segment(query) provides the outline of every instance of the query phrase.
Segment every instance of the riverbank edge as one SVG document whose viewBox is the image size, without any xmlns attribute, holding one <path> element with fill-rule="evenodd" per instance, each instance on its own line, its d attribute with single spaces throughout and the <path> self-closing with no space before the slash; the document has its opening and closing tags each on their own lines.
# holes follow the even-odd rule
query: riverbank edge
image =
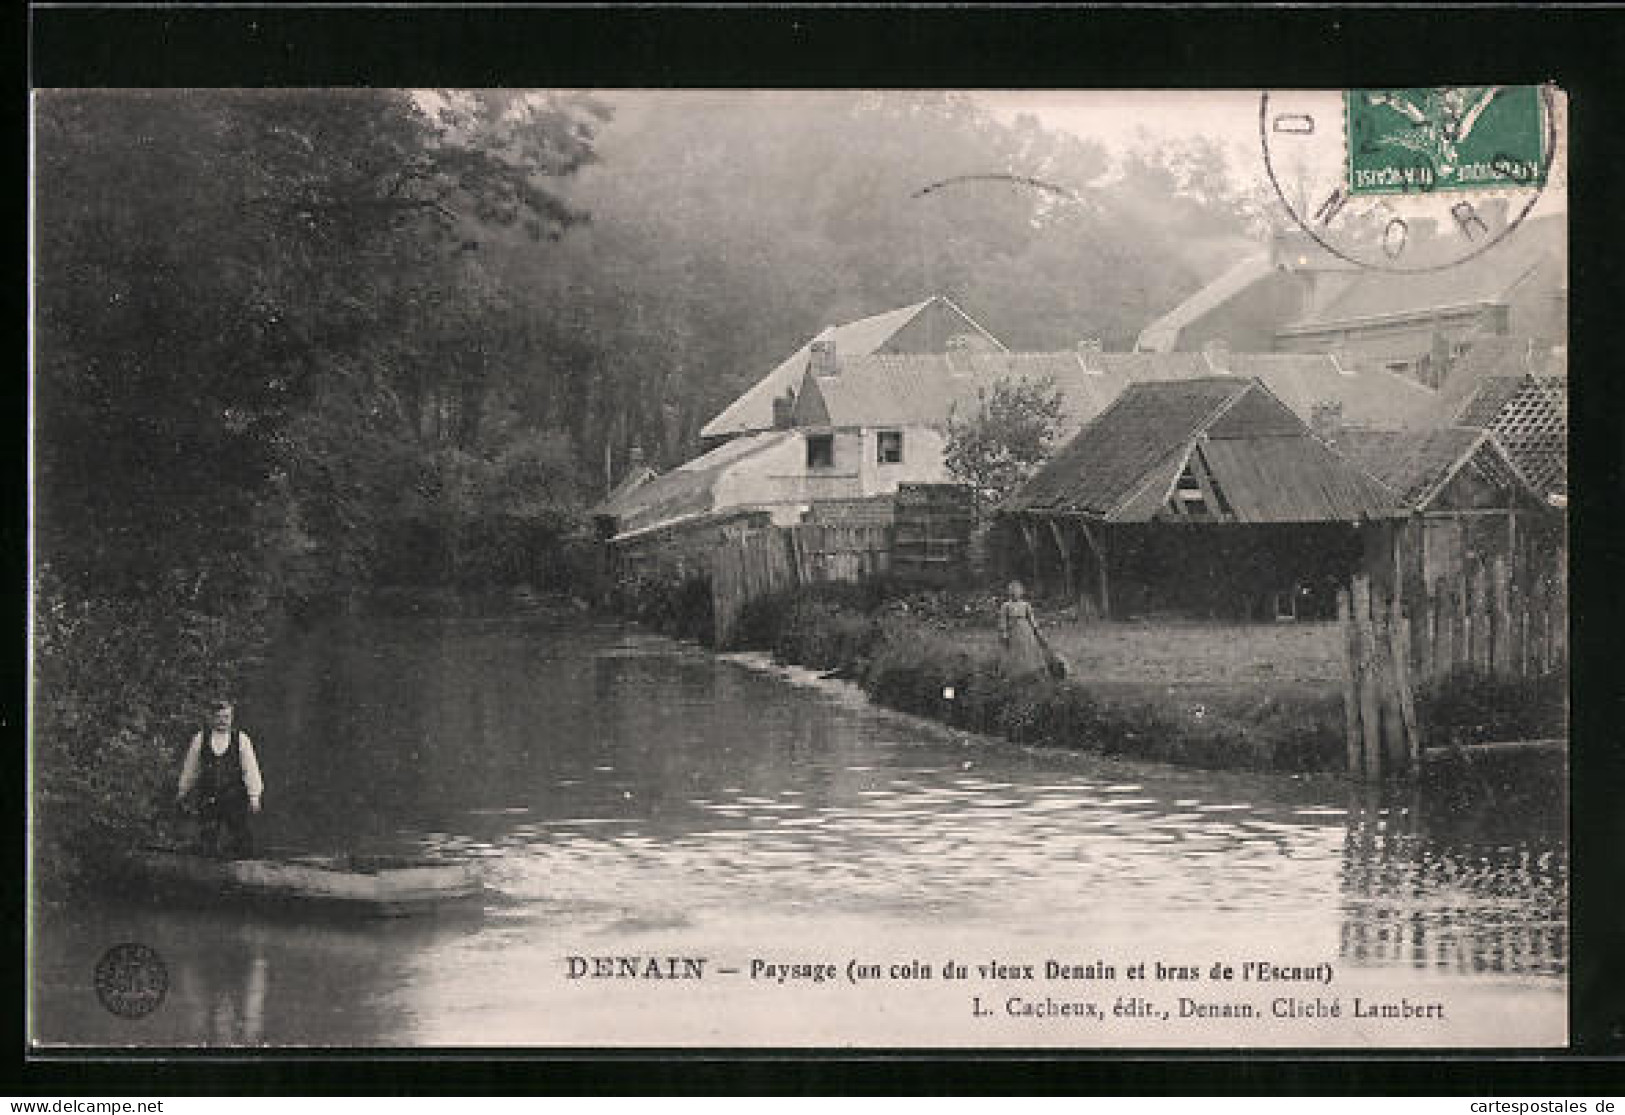
<svg viewBox="0 0 1625 1115">
<path fill-rule="evenodd" d="M 1002 655 L 968 646 L 963 634 L 992 625 L 998 598 L 867 582 L 859 585 L 825 584 L 751 601 L 740 617 L 728 652 L 763 651 L 780 665 L 797 666 L 854 684 L 872 704 L 1005 743 L 1215 770 L 1332 774 L 1346 770 L 1342 696 L 1272 693 L 1260 686 L 1091 685 L 1087 679 L 1008 674 Z M 674 605 L 688 596 L 668 588 L 656 601 L 633 599 L 630 616 L 667 635 L 715 648 L 708 617 Z"/>
</svg>

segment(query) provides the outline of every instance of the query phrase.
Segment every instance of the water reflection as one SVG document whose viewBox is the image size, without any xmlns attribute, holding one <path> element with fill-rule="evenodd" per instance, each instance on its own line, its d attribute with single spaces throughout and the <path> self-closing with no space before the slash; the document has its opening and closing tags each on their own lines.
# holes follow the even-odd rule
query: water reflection
<svg viewBox="0 0 1625 1115">
<path fill-rule="evenodd" d="M 536 1036 L 537 990 L 556 986 L 558 957 L 575 942 L 705 931 L 704 948 L 726 951 L 749 918 L 792 927 L 796 943 L 819 943 L 832 933 L 978 932 L 991 938 L 1084 942 L 1107 953 L 1277 949 L 1381 973 L 1553 981 L 1567 970 L 1567 868 L 1561 800 L 1444 807 L 1436 797 L 1350 793 L 1342 782 L 1189 770 L 990 746 L 878 711 L 840 691 L 814 692 L 612 624 L 413 620 L 354 623 L 288 643 L 243 708 L 271 785 L 263 835 L 266 844 L 313 851 L 416 852 L 479 864 L 495 899 L 477 925 L 394 923 L 348 926 L 235 912 L 101 907 L 54 919 L 40 939 L 37 1033 L 49 1039 L 105 1044 L 375 1044 L 449 1034 Z M 151 943 L 172 963 L 172 1003 L 139 1027 L 112 1023 L 85 989 L 99 950 L 120 939 Z M 500 1002 L 512 1013 L 506 1031 L 491 1020 Z"/>
<path fill-rule="evenodd" d="M 1345 913 L 1340 942 L 1344 958 L 1367 964 L 1400 963 L 1416 968 L 1520 976 L 1561 976 L 1567 972 L 1568 944 L 1567 913 L 1568 861 L 1560 825 L 1563 814 L 1559 783 L 1532 787 L 1514 796 L 1489 796 L 1463 801 L 1415 791 L 1387 801 L 1375 790 L 1353 795 L 1343 848 L 1342 889 Z"/>
</svg>

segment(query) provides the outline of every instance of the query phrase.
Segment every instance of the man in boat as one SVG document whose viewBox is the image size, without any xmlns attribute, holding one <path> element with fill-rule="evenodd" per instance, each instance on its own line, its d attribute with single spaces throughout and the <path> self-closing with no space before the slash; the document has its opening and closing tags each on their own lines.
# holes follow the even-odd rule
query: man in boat
<svg viewBox="0 0 1625 1115">
<path fill-rule="evenodd" d="M 206 853 L 225 858 L 251 858 L 253 851 L 248 815 L 260 813 L 264 783 L 250 738 L 235 725 L 233 702 L 222 699 L 214 703 L 210 726 L 192 736 L 178 784 L 177 803 L 184 810 L 196 813 L 202 825 L 201 839 Z"/>
</svg>

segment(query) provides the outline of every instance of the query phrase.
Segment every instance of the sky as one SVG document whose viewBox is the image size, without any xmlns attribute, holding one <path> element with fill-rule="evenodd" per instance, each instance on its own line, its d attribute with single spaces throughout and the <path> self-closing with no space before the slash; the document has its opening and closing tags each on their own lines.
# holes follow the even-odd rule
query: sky
<svg viewBox="0 0 1625 1115">
<path fill-rule="evenodd" d="M 1201 136 L 1222 142 L 1226 147 L 1251 152 L 1258 150 L 1258 90 L 1094 90 L 1064 91 L 980 91 L 974 94 L 1001 119 L 1008 120 L 1024 112 L 1034 114 L 1044 125 L 1098 140 L 1113 152 L 1140 146 L 1147 135 L 1152 143 Z"/>
</svg>

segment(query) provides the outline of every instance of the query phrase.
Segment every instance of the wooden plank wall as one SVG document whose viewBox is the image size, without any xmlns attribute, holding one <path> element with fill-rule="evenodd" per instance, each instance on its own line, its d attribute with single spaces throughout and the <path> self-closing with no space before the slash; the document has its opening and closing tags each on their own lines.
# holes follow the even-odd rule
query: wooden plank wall
<svg viewBox="0 0 1625 1115">
<path fill-rule="evenodd" d="M 900 573 L 950 580 L 966 572 L 969 567 L 972 534 L 976 520 L 972 493 L 966 486 L 953 484 L 904 484 L 899 486 L 895 504 L 896 529 L 893 566 Z"/>
<path fill-rule="evenodd" d="M 751 601 L 813 583 L 833 581 L 855 582 L 887 572 L 891 561 L 892 529 L 881 525 L 842 526 L 822 524 L 805 524 L 786 528 L 768 528 L 746 532 L 718 543 L 710 558 L 715 640 L 719 649 L 733 645 L 741 613 Z"/>
<path fill-rule="evenodd" d="M 1443 679 L 1466 670 L 1507 678 L 1536 678 L 1560 667 L 1567 659 L 1567 590 L 1560 568 L 1536 573 L 1526 566 L 1516 571 L 1502 557 L 1464 569 L 1458 577 L 1438 579 L 1406 607 L 1410 630 L 1410 667 L 1419 684 Z"/>
<path fill-rule="evenodd" d="M 1338 596 L 1338 612 L 1345 640 L 1345 723 L 1349 772 L 1370 781 L 1419 769 L 1427 743 L 1425 724 L 1419 724 L 1414 704 L 1416 688 L 1468 674 L 1508 679 L 1537 679 L 1567 666 L 1567 586 L 1559 556 L 1543 568 L 1510 562 L 1503 556 L 1465 567 L 1457 577 L 1441 578 L 1408 600 L 1392 586 L 1360 573 Z"/>
</svg>

